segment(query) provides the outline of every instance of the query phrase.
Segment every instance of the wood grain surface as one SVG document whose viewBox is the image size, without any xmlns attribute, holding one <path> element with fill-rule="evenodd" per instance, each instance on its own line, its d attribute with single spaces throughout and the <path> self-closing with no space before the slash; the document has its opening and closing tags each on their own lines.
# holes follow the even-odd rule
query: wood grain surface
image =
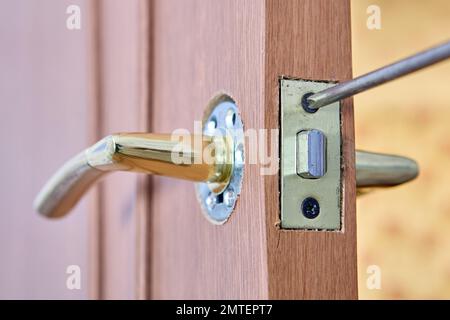
<svg viewBox="0 0 450 320">
<path fill-rule="evenodd" d="M 351 77 L 350 10 L 348 0 L 244 1 L 157 0 L 152 3 L 150 14 L 151 26 L 151 70 L 149 82 L 151 131 L 166 133 L 178 128 L 193 129 L 194 121 L 202 119 L 203 111 L 209 100 L 220 91 L 232 96 L 238 104 L 246 129 L 278 128 L 279 97 L 278 92 L 278 81 L 281 76 L 286 76 L 325 80 L 343 80 Z M 279 216 L 278 175 L 260 176 L 260 165 L 246 165 L 242 192 L 234 212 L 228 222 L 221 226 L 213 225 L 202 216 L 192 183 L 157 177 L 152 178 L 147 239 L 147 298 L 190 298 L 194 299 L 233 298 L 264 299 L 353 298 L 357 298 L 354 157 L 353 113 L 351 101 L 346 101 L 342 110 L 344 163 L 344 233 L 319 232 L 281 231 L 276 227 Z"/>
<path fill-rule="evenodd" d="M 153 83 L 151 104 L 152 132 L 170 132 L 178 127 L 193 130 L 194 122 L 202 119 L 204 109 L 211 98 L 219 92 L 226 92 L 237 101 L 247 128 L 264 128 L 264 113 L 256 110 L 263 110 L 264 62 L 262 53 L 264 48 L 264 1 L 185 1 L 161 0 L 153 3 Z M 215 226 L 204 218 L 197 201 L 193 183 L 166 178 L 154 178 L 153 182 L 150 218 L 151 222 L 150 275 L 149 284 L 150 298 L 267 298 L 267 254 L 265 228 L 264 185 L 257 166 L 247 166 L 243 193 L 229 222 L 222 226 Z"/>
<path fill-rule="evenodd" d="M 104 0 L 98 2 L 98 17 L 99 33 L 98 40 L 100 96 L 98 103 L 100 107 L 99 128 L 102 136 L 117 132 L 126 132 L 147 131 L 147 108 L 146 95 L 147 87 L 143 87 L 143 82 L 147 86 L 147 44 L 148 46 L 146 8 L 144 0 L 123 1 L 119 0 Z M 106 177 L 101 183 L 101 200 L 99 229 L 100 241 L 100 299 L 133 299 L 140 296 L 139 274 L 142 263 L 138 254 L 141 247 L 138 237 L 141 225 L 146 225 L 141 216 L 143 203 L 140 196 L 141 183 L 145 176 L 126 172 L 117 172 Z"/>
<path fill-rule="evenodd" d="M 0 2 L 0 41 L 1 45 L 0 64 L 0 136 L 5 147 L 0 168 L 0 250 L 1 254 L 0 277 L 0 299 L 85 299 L 98 296 L 97 250 L 96 246 L 98 233 L 91 232 L 97 215 L 98 195 L 97 188 L 93 187 L 67 218 L 55 220 L 46 219 L 32 209 L 33 199 L 47 180 L 63 163 L 96 139 L 97 117 L 97 106 L 95 102 L 95 71 L 90 68 L 94 63 L 95 50 L 92 45 L 94 26 L 91 13 L 91 2 L 83 0 L 76 3 L 84 14 L 81 30 L 68 30 L 66 26 L 66 8 L 74 2 L 68 0 L 22 1 L 9 0 Z M 66 271 L 69 265 L 78 265 L 81 271 L 81 290 L 69 290 L 66 285 L 68 275 Z"/>
<path fill-rule="evenodd" d="M 345 100 L 342 107 L 343 171 L 343 215 L 344 227 L 343 232 L 318 232 L 284 231 L 273 227 L 279 216 L 278 177 L 268 175 L 265 180 L 265 204 L 268 258 L 269 297 L 279 299 L 348 299 L 357 298 L 356 223 L 354 153 L 354 130 L 352 100 Z M 279 107 L 278 81 L 280 76 L 297 77 L 306 79 L 339 81 L 351 78 L 351 53 L 350 8 L 349 2 L 345 0 L 329 1 L 324 0 L 316 1 L 285 1 L 269 0 L 266 7 L 265 106 L 265 125 L 269 128 L 276 128 L 278 124 L 277 114 Z"/>
</svg>

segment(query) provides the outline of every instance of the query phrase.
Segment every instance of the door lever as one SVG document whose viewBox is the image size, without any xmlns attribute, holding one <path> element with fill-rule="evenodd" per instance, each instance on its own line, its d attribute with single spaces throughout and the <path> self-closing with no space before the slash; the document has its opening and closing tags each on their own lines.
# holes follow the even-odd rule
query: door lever
<svg viewBox="0 0 450 320">
<path fill-rule="evenodd" d="M 108 172 L 115 171 L 125 171 L 140 172 L 173 177 L 198 182 L 207 182 L 212 191 L 220 193 L 228 183 L 231 177 L 233 161 L 232 157 L 233 153 L 231 138 L 226 136 L 186 136 L 177 141 L 173 141 L 171 135 L 140 133 L 121 133 L 108 136 L 76 156 L 61 167 L 45 185 L 36 198 L 34 204 L 35 209 L 43 215 L 49 217 L 58 217 L 63 216 L 73 207 L 92 184 Z M 201 160 L 207 150 L 213 150 L 214 158 L 209 164 Z M 178 164 L 174 160 L 174 155 L 178 155 L 182 159 L 188 160 Z M 202 141 L 197 146 L 193 141 Z"/>
<path fill-rule="evenodd" d="M 416 160 L 401 156 L 376 153 L 356 150 L 356 177 L 358 192 L 363 188 L 382 187 L 389 187 L 394 186 L 408 182 L 418 177 L 419 170 Z"/>
<path fill-rule="evenodd" d="M 192 135 L 188 133 L 177 134 L 127 133 L 114 134 L 106 137 L 65 163 L 48 181 L 36 197 L 34 203 L 34 209 L 44 216 L 52 218 L 66 215 L 75 205 L 89 187 L 108 172 L 117 171 L 129 171 L 166 176 L 196 182 L 197 197 L 206 217 L 215 224 L 221 224 L 227 221 L 233 210 L 241 189 L 245 151 L 244 146 L 243 125 L 237 106 L 229 96 L 219 95 L 210 102 L 203 123 L 203 131 L 199 134 Z"/>
<path fill-rule="evenodd" d="M 242 121 L 235 103 L 228 96 L 222 95 L 215 98 L 208 109 L 210 113 L 205 117 L 203 134 L 197 135 L 183 134 L 121 133 L 108 136 L 65 163 L 48 181 L 35 198 L 34 207 L 41 215 L 52 218 L 64 216 L 72 209 L 89 187 L 108 172 L 117 171 L 130 171 L 172 177 L 196 182 L 197 196 L 204 213 L 211 222 L 218 224 L 226 222 L 233 210 L 241 189 L 245 153 Z M 403 157 L 356 151 L 356 186 L 360 188 L 390 186 L 410 181 L 417 176 L 418 168 L 414 160 Z M 315 161 L 321 157 L 306 157 L 312 161 L 307 161 L 301 169 L 314 173 Z M 303 151 L 315 153 L 314 143 L 310 143 Z M 311 137 L 306 134 L 305 139 Z"/>
</svg>

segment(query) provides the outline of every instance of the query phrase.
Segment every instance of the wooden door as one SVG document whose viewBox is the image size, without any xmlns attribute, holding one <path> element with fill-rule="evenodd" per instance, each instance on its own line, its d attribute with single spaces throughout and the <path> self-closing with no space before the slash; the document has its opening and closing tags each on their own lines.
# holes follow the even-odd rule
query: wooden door
<svg viewBox="0 0 450 320">
<path fill-rule="evenodd" d="M 95 186 L 68 216 L 58 220 L 48 220 L 39 215 L 32 207 L 33 199 L 45 182 L 65 160 L 112 131 L 146 131 L 144 113 L 141 108 L 145 100 L 144 79 L 146 75 L 148 37 L 144 37 L 148 25 L 146 1 L 129 1 L 45 0 L 37 2 L 31 0 L 3 1 L 0 6 L 0 39 L 2 43 L 0 58 L 0 98 L 2 115 L 0 125 L 4 144 L 8 146 L 10 156 L 4 158 L 0 169 L 1 219 L 0 227 L 1 235 L 0 298 L 11 299 L 105 299 L 112 298 L 131 299 L 137 296 L 136 202 L 138 176 L 121 173 L 111 176 Z M 69 29 L 66 23 L 74 4 L 78 7 L 81 20 L 80 29 Z M 68 288 L 67 281 L 72 272 L 70 266 L 79 267 L 81 282 L 79 288 Z"/>
<path fill-rule="evenodd" d="M 350 8 L 349 0 L 181 0 L 160 0 L 44 1 L 37 6 L 33 1 L 9 1 L 3 12 L 17 12 L 2 18 L 1 39 L 7 46 L 1 62 L 7 72 L 1 73 L 2 105 L 14 105 L 19 107 L 2 117 L 2 136 L 12 136 L 13 145 L 30 145 L 30 140 L 21 138 L 41 136 L 40 143 L 12 151 L 24 164 L 20 180 L 8 168 L 14 166 L 12 157 L 0 170 L 13 183 L 2 187 L 2 196 L 9 199 L 23 191 L 23 201 L 2 201 L 2 210 L 14 224 L 2 224 L 2 251 L 8 262 L 1 265 L 2 297 L 36 297 L 148 299 L 182 298 L 197 299 L 352 299 L 357 298 L 354 145 L 352 100 L 344 100 L 341 113 L 343 149 L 343 228 L 339 233 L 280 230 L 279 174 L 260 175 L 260 164 L 246 164 L 242 191 L 230 220 L 222 226 L 213 225 L 203 217 L 192 182 L 123 172 L 110 175 L 95 187 L 88 200 L 81 203 L 73 214 L 61 221 L 38 220 L 38 215 L 25 209 L 47 177 L 65 160 L 103 136 L 114 132 L 141 131 L 169 133 L 178 128 L 193 129 L 195 120 L 201 120 L 207 103 L 218 93 L 226 93 L 237 102 L 245 129 L 279 129 L 279 81 L 281 77 L 339 81 L 351 78 Z M 84 272 L 82 291 L 68 291 L 65 285 L 67 264 L 79 264 Z M 76 32 L 65 29 L 65 9 L 72 4 L 80 5 L 82 14 L 82 28 Z M 31 233 L 23 236 L 15 231 L 15 226 L 25 225 Z M 24 134 L 14 135 L 15 123 L 21 119 Z M 278 142 L 276 138 L 271 151 L 278 158 Z M 11 238 L 23 252 L 10 245 Z"/>
<path fill-rule="evenodd" d="M 72 1 L 47 0 L 37 2 L 24 0 L 20 1 L 2 1 L 0 5 L 0 40 L 1 44 L 0 65 L 0 102 L 1 108 L 0 131 L 3 143 L 8 151 L 2 152 L 0 194 L 1 199 L 0 250 L 2 263 L 0 267 L 0 299 L 82 299 L 98 297 L 98 248 L 97 243 L 98 189 L 94 188 L 68 218 L 55 221 L 49 221 L 39 216 L 32 208 L 33 199 L 43 184 L 59 165 L 72 156 L 75 150 L 80 150 L 97 139 L 97 119 L 94 31 L 93 7 L 89 1 L 76 1 L 83 13 L 81 30 L 71 31 L 66 28 L 66 10 Z M 81 284 L 79 289 L 69 290 L 66 284 L 69 266 L 78 266 L 81 273 Z"/>
<path fill-rule="evenodd" d="M 192 183 L 157 177 L 152 177 L 147 193 L 149 203 L 144 244 L 145 248 L 144 297 L 154 299 L 177 298 L 235 298 L 264 299 L 357 298 L 354 151 L 352 100 L 346 100 L 342 109 L 343 159 L 344 190 L 343 194 L 344 220 L 343 232 L 318 232 L 284 231 L 276 227 L 279 216 L 279 198 L 278 175 L 260 176 L 260 165 L 246 165 L 242 192 L 234 213 L 226 225 L 214 226 L 202 216 Z M 237 101 L 246 128 L 279 128 L 279 79 L 283 76 L 298 78 L 339 81 L 351 78 L 350 7 L 348 1 L 297 0 L 279 1 L 199 1 L 156 0 L 149 7 L 150 35 L 150 69 L 148 81 L 149 92 L 150 130 L 157 132 L 170 132 L 175 128 L 186 128 L 192 130 L 194 120 L 201 120 L 204 108 L 212 97 L 219 92 L 226 92 Z"/>
</svg>

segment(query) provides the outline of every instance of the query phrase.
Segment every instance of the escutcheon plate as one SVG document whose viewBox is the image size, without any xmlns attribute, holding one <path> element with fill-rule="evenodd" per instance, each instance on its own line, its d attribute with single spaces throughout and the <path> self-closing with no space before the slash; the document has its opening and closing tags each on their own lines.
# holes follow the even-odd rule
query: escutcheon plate
<svg viewBox="0 0 450 320">
<path fill-rule="evenodd" d="M 235 207 L 240 194 L 244 170 L 244 142 L 243 125 L 239 110 L 232 98 L 226 95 L 219 95 L 212 100 L 206 112 L 203 125 L 203 135 L 213 135 L 218 132 L 221 133 L 226 133 L 233 139 L 233 167 L 230 181 L 223 191 L 216 193 L 211 190 L 207 183 L 196 183 L 196 189 L 197 197 L 201 205 L 202 211 L 207 219 L 214 224 L 219 225 L 224 224 L 230 217 Z"/>
</svg>

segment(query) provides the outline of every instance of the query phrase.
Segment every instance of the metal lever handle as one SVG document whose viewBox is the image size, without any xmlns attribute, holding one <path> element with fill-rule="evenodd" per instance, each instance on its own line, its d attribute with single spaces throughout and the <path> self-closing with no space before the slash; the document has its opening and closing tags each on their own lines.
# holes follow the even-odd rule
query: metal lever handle
<svg viewBox="0 0 450 320">
<path fill-rule="evenodd" d="M 228 184 L 231 175 L 233 163 L 233 141 L 227 136 L 187 136 L 174 142 L 171 135 L 140 133 L 122 133 L 108 136 L 76 156 L 63 165 L 44 186 L 34 201 L 34 207 L 38 212 L 47 217 L 57 217 L 64 216 L 78 201 L 89 187 L 106 173 L 113 171 L 129 171 L 153 174 L 200 182 L 207 182 L 212 191 L 219 192 Z M 174 153 L 189 161 L 174 161 Z M 212 155 L 211 161 L 203 161 L 205 152 Z"/>
</svg>

